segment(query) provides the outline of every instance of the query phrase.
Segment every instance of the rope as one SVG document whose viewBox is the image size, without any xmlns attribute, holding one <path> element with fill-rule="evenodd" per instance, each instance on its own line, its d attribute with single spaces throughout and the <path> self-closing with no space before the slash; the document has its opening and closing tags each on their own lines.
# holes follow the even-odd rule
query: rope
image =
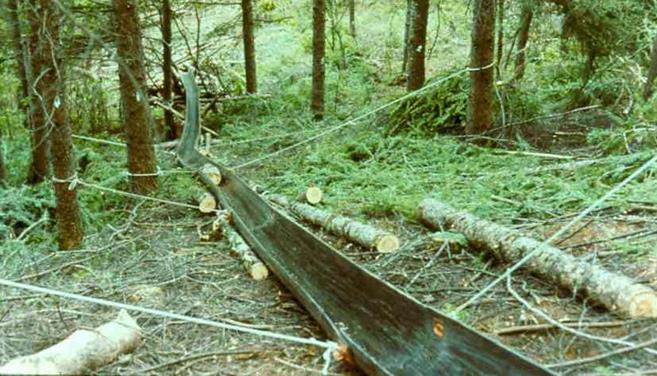
<svg viewBox="0 0 657 376">
<path fill-rule="evenodd" d="M 494 287 L 504 280 L 521 267 L 534 256 L 544 247 L 560 237 L 585 217 L 598 208 L 602 204 L 628 184 L 657 162 L 657 154 L 637 169 L 630 175 L 606 193 L 575 217 L 567 224 L 547 239 L 534 249 L 526 254 L 523 258 L 510 267 L 493 281 L 464 303 L 456 308 L 453 312 L 458 313 L 485 295 Z"/>
<path fill-rule="evenodd" d="M 251 328 L 239 325 L 220 322 L 178 314 L 160 310 L 107 300 L 43 287 L 0 279 L 0 285 L 64 298 L 99 305 L 120 309 L 139 312 L 155 316 L 184 321 L 197 324 L 215 327 L 279 340 L 320 347 L 326 349 L 329 354 L 333 351 L 337 349 L 337 343 L 330 341 L 321 341 L 317 339 L 300 337 Z"/>
<path fill-rule="evenodd" d="M 318 139 L 342 129 L 359 121 L 407 99 L 418 95 L 426 90 L 460 75 L 472 69 L 473 68 L 465 68 L 450 75 L 429 84 L 415 91 L 379 106 L 370 111 L 324 131 L 320 133 L 269 154 L 265 155 L 244 163 L 231 167 L 235 170 L 254 165 L 259 163 L 267 159 L 274 157 Z M 484 67 L 480 69 L 485 69 L 488 67 Z"/>
<path fill-rule="evenodd" d="M 68 190 L 74 190 L 77 185 L 80 181 L 78 178 L 77 172 L 73 172 L 75 173 L 70 177 L 66 179 L 60 179 L 54 176 L 54 174 L 51 178 L 51 181 L 56 184 L 68 184 Z"/>
<path fill-rule="evenodd" d="M 469 67 L 465 69 L 470 72 L 474 72 L 486 70 L 491 68 L 495 66 L 495 62 L 493 62 L 488 65 L 481 67 L 477 67 L 475 68 Z"/>
<path fill-rule="evenodd" d="M 132 177 L 158 177 L 163 174 L 162 173 L 159 166 L 156 166 L 156 172 L 152 173 L 132 173 L 128 171 L 124 172 L 125 176 Z"/>
</svg>

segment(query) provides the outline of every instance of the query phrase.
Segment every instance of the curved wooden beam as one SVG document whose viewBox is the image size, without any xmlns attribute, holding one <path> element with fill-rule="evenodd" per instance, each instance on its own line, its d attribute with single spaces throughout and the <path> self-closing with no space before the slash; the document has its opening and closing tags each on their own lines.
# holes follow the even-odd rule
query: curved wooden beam
<svg viewBox="0 0 657 376">
<path fill-rule="evenodd" d="M 191 73 L 187 73 L 182 77 L 187 93 L 187 106 L 186 123 L 178 150 L 178 158 L 183 165 L 200 170 L 207 163 L 211 163 L 221 170 L 222 180 L 218 187 L 201 172 L 200 177 L 225 208 L 232 212 L 234 223 L 241 236 L 330 336 L 344 347 L 340 355 L 342 359 L 351 360 L 368 375 L 434 375 L 457 374 L 514 375 L 547 375 L 552 374 L 539 365 L 455 320 L 423 304 L 357 265 L 296 223 L 289 217 L 271 206 L 234 173 L 203 156 L 194 148 L 199 132 L 197 88 Z"/>
</svg>

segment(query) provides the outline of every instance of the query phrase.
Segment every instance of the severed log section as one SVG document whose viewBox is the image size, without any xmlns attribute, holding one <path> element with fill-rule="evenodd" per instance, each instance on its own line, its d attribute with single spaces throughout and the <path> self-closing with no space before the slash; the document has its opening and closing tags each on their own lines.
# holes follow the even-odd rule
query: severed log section
<svg viewBox="0 0 657 376">
<path fill-rule="evenodd" d="M 240 258 L 244 267 L 251 277 L 256 281 L 266 279 L 269 274 L 269 270 L 264 264 L 254 253 L 239 234 L 233 229 L 230 221 L 232 217 L 229 212 L 223 211 L 217 213 L 217 219 L 213 225 L 214 228 L 215 224 L 219 227 L 215 230 L 220 230 L 226 237 L 231 247 L 231 251 Z"/>
<path fill-rule="evenodd" d="M 272 202 L 280 206 L 289 210 L 304 220 L 313 224 L 321 227 L 336 235 L 343 237 L 368 249 L 375 249 L 382 253 L 388 253 L 396 250 L 400 247 L 400 242 L 397 236 L 369 225 L 361 223 L 343 216 L 335 215 L 325 211 L 303 203 L 290 201 L 286 196 L 270 194 L 265 196 Z"/>
<path fill-rule="evenodd" d="M 14 359 L 0 367 L 0 374 L 5 375 L 71 375 L 90 374 L 94 371 L 116 360 L 119 355 L 131 352 L 141 344 L 141 330 L 137 323 L 125 310 L 121 310 L 116 319 L 93 330 L 79 329 L 64 340 L 35 354 Z"/>
<path fill-rule="evenodd" d="M 608 271 L 604 268 L 589 261 L 584 261 L 553 246 L 547 245 L 542 246 L 542 242 L 522 235 L 517 231 L 489 221 L 480 219 L 468 213 L 460 211 L 434 199 L 425 199 L 420 204 L 417 211 L 419 219 L 431 228 L 445 227 L 463 233 L 470 243 L 476 247 L 488 250 L 498 259 L 507 262 L 515 262 L 523 258 L 530 252 L 539 249 L 525 265 L 526 269 L 565 288 L 592 298 L 603 305 L 611 311 L 630 317 L 657 317 L 657 293 L 647 286 L 640 284 L 626 276 Z"/>
<path fill-rule="evenodd" d="M 209 184 L 209 179 L 200 173 L 201 178 L 226 209 L 231 211 L 234 223 L 241 236 L 329 335 L 342 345 L 341 359 L 351 359 L 364 372 L 371 375 L 432 375 L 455 374 L 520 375 L 547 375 L 552 374 L 537 364 L 441 313 L 424 305 L 363 269 L 336 251 L 279 211 L 271 206 L 230 170 L 215 164 L 221 171 L 222 181 L 219 187 Z M 192 74 L 188 73 L 182 76 L 187 95 L 186 124 L 178 150 L 179 161 L 187 167 L 200 169 L 206 163 L 214 163 L 197 152 L 193 147 L 199 134 L 197 90 Z"/>
</svg>

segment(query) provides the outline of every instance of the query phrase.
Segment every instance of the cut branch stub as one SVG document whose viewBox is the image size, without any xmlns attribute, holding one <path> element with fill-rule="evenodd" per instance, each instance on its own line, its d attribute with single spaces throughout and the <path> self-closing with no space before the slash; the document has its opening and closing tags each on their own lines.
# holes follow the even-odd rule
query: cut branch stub
<svg viewBox="0 0 657 376">
<path fill-rule="evenodd" d="M 202 168 L 200 172 L 204 174 L 216 185 L 220 185 L 220 184 L 222 180 L 222 176 L 220 170 L 215 166 L 211 164 L 205 164 Z"/>
<path fill-rule="evenodd" d="M 473 246 L 487 250 L 500 260 L 512 263 L 517 262 L 530 253 L 534 255 L 524 264 L 524 268 L 560 286 L 592 298 L 612 311 L 631 317 L 657 317 L 657 293 L 649 287 L 638 283 L 625 275 L 611 272 L 602 267 L 591 262 L 582 260 L 555 247 L 525 236 L 517 231 L 489 221 L 478 218 L 468 213 L 453 208 L 434 199 L 425 199 L 420 203 L 417 214 L 420 220 L 431 228 L 448 228 L 462 233 Z"/>
<path fill-rule="evenodd" d="M 205 193 L 199 197 L 198 202 L 199 211 L 202 213 L 210 213 L 214 212 L 217 206 L 217 203 L 215 198 L 212 194 L 208 193 Z"/>
</svg>

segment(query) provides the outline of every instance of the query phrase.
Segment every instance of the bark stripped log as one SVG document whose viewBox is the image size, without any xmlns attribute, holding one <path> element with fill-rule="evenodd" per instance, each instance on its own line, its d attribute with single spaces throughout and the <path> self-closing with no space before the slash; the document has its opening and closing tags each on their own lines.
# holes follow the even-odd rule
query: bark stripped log
<svg viewBox="0 0 657 376">
<path fill-rule="evenodd" d="M 269 270 L 259 258 L 255 254 L 233 227 L 230 222 L 230 212 L 219 212 L 217 219 L 213 225 L 220 227 L 216 229 L 221 231 L 227 239 L 230 245 L 232 253 L 239 257 L 245 269 L 255 281 L 266 279 L 269 274 Z"/>
<path fill-rule="evenodd" d="M 137 323 L 126 311 L 121 310 L 116 319 L 93 330 L 79 329 L 64 340 L 50 347 L 35 354 L 20 357 L 12 360 L 0 368 L 0 374 L 21 375 L 67 375 L 88 374 L 114 361 L 120 355 L 134 351 L 141 343 L 141 330 Z"/>
<path fill-rule="evenodd" d="M 525 265 L 526 269 L 565 288 L 592 298 L 610 310 L 631 317 L 657 317 L 657 293 L 649 287 L 640 284 L 626 276 L 614 273 L 590 262 L 581 260 L 555 247 L 549 245 L 541 246 L 542 242 L 522 235 L 517 231 L 489 221 L 480 219 L 471 214 L 459 211 L 434 199 L 424 199 L 418 207 L 418 218 L 431 228 L 449 228 L 464 234 L 473 246 L 487 250 L 500 260 L 508 262 L 516 262 L 534 250 L 540 248 Z"/>
<path fill-rule="evenodd" d="M 466 374 L 509 375 L 552 375 L 550 371 L 478 333 L 446 315 L 424 305 L 360 267 L 270 205 L 233 172 L 203 156 L 194 147 L 199 134 L 198 89 L 191 74 L 185 74 L 182 78 L 187 92 L 187 111 L 183 136 L 177 150 L 178 160 L 188 168 L 200 169 L 205 163 L 212 163 L 220 169 L 223 177 L 221 185 L 217 187 L 203 174 L 199 175 L 208 188 L 232 214 L 235 227 L 246 242 L 327 333 L 329 337 L 340 343 L 341 356 L 347 355 L 365 373 L 371 375 L 410 375 Z"/>
<path fill-rule="evenodd" d="M 290 201 L 287 197 L 280 195 L 267 195 L 266 197 L 272 202 L 280 206 L 289 210 L 306 221 L 321 227 L 334 234 L 343 237 L 368 249 L 375 249 L 379 252 L 383 253 L 387 253 L 395 251 L 399 248 L 400 244 L 398 237 L 385 231 L 363 223 L 341 216 L 333 214 L 306 204 Z"/>
</svg>

